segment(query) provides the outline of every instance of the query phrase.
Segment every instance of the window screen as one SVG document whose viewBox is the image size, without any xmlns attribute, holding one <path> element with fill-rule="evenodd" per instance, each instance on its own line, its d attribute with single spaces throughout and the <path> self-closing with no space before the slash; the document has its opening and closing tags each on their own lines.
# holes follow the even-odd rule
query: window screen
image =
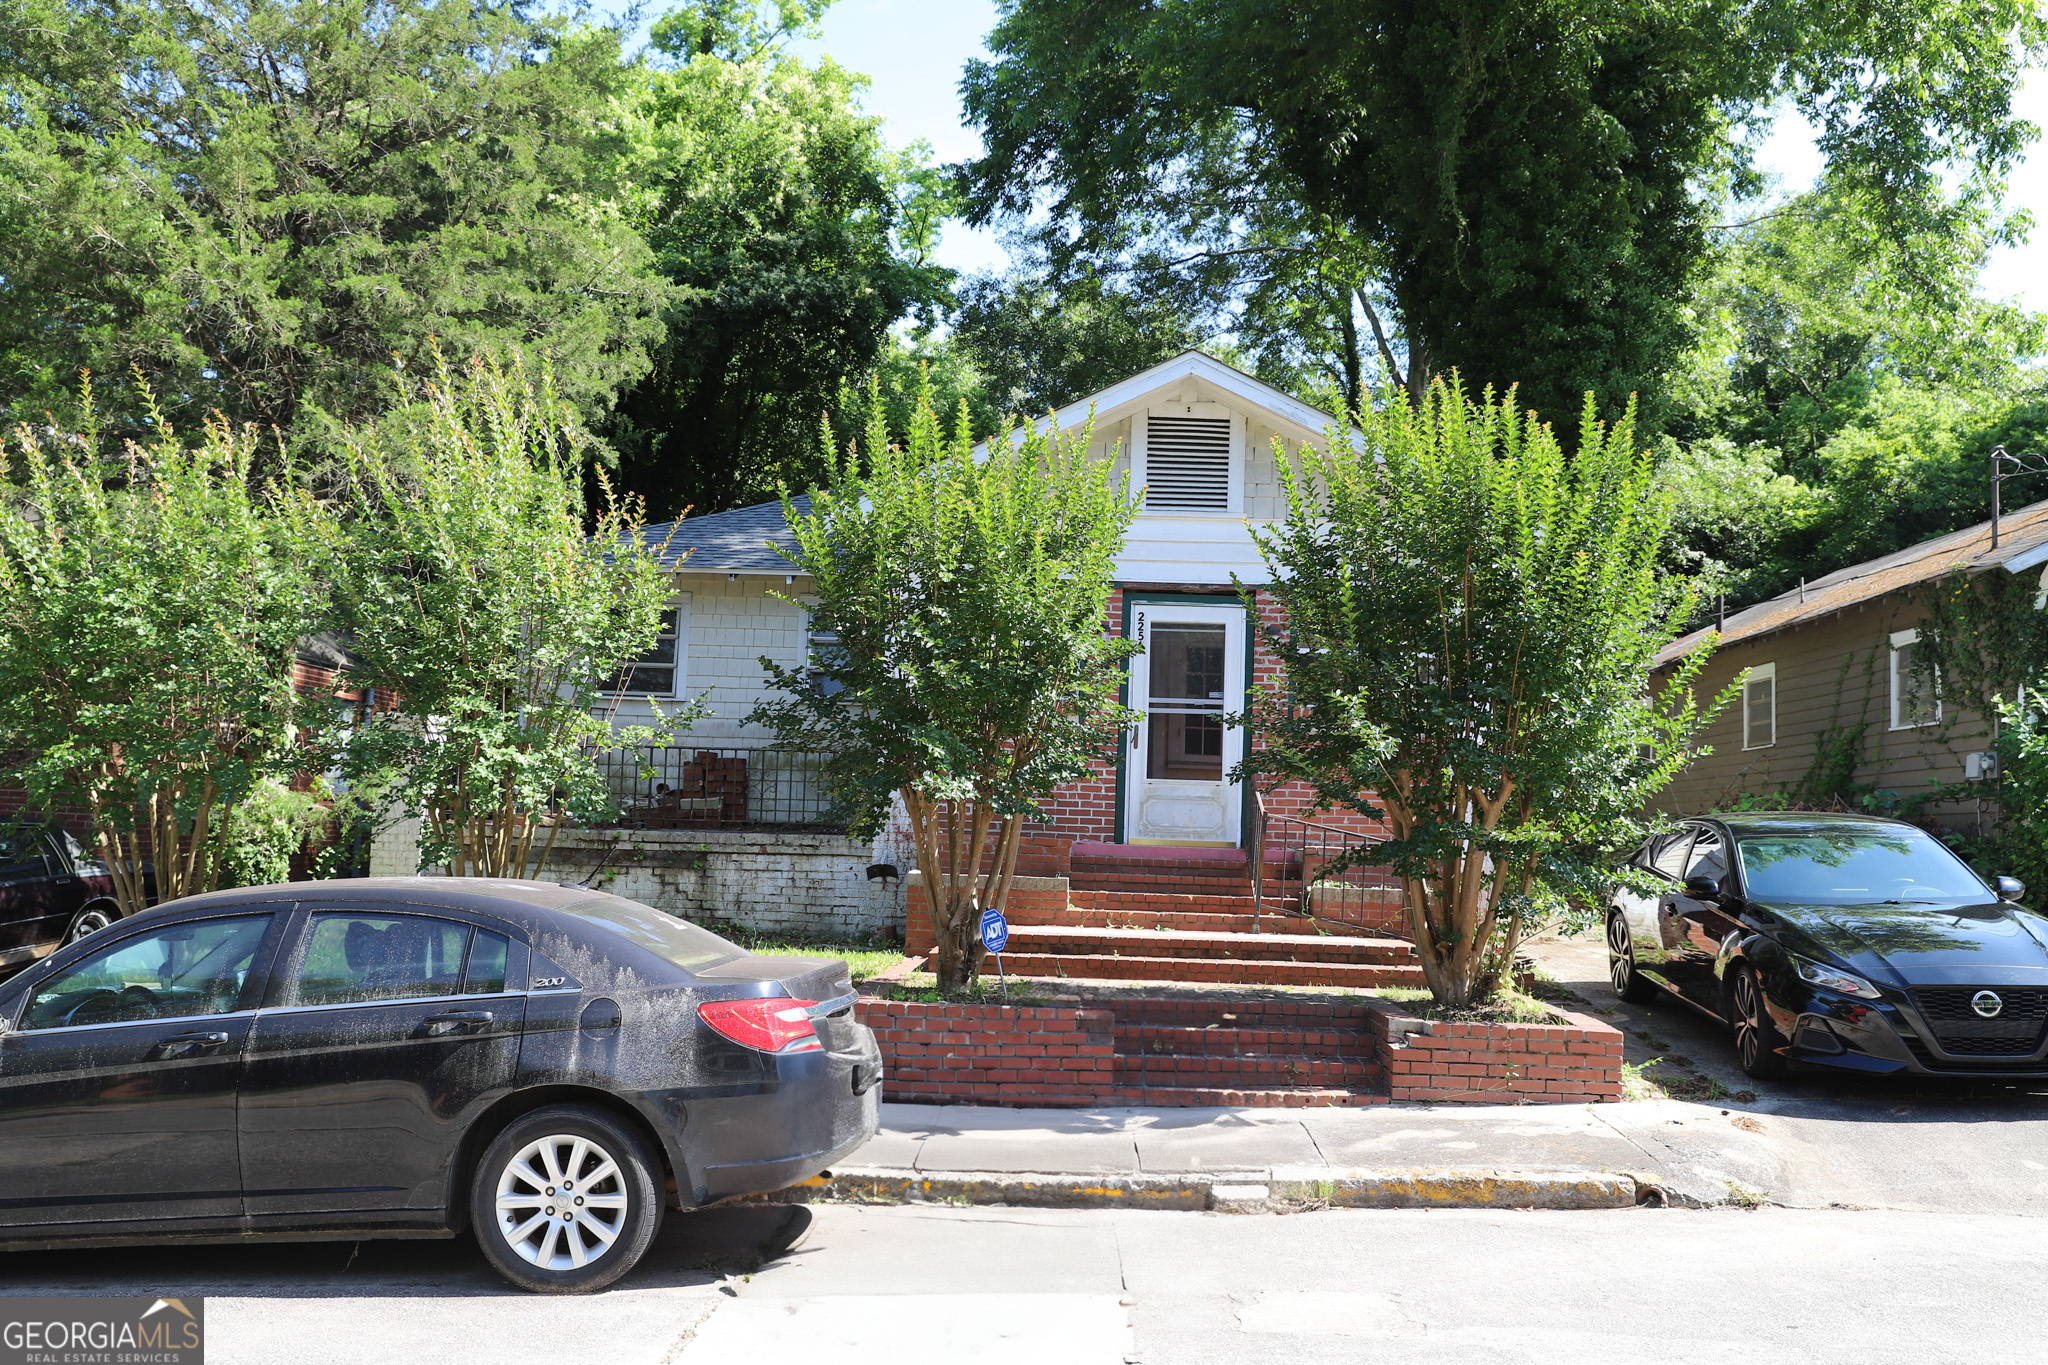
<svg viewBox="0 0 2048 1365">
<path fill-rule="evenodd" d="M 680 647 L 679 611 L 673 608 L 663 612 L 659 635 L 653 645 L 619 670 L 607 690 L 629 695 L 674 696 L 676 691 L 676 677 Z"/>
<path fill-rule="evenodd" d="M 1231 419 L 1182 416 L 1151 416 L 1147 418 L 1145 460 L 1145 505 L 1148 509 L 1229 510 Z"/>
<path fill-rule="evenodd" d="M 1930 724 L 1939 719 L 1939 703 L 1933 670 L 1922 655 L 1922 646 L 1915 633 L 1904 633 L 1902 637 L 1896 637 L 1891 652 L 1892 729 L 1907 728 Z"/>
<path fill-rule="evenodd" d="M 1751 749 L 1771 746 L 1775 741 L 1775 670 L 1771 668 L 1751 669 L 1743 690 L 1744 748 Z"/>
</svg>

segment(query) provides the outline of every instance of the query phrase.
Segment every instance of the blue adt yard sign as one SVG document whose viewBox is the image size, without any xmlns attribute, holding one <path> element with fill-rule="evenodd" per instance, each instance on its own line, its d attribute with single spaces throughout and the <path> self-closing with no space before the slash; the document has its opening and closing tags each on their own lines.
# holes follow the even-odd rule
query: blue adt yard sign
<svg viewBox="0 0 2048 1365">
<path fill-rule="evenodd" d="M 992 908 L 985 911 L 980 921 L 979 938 L 984 947 L 990 954 L 1000 954 L 1006 949 L 1009 933 L 1009 927 L 1001 909 Z"/>
</svg>

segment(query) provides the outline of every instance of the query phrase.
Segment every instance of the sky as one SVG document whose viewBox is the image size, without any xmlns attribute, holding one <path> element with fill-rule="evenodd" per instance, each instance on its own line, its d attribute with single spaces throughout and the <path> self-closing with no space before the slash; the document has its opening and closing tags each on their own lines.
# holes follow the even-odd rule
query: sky
<svg viewBox="0 0 2048 1365">
<path fill-rule="evenodd" d="M 992 0 L 840 0 L 824 14 L 822 38 L 796 43 L 794 50 L 808 59 L 827 51 L 843 65 L 872 78 L 864 108 L 886 120 L 887 137 L 897 147 L 923 139 L 940 161 L 955 161 L 980 153 L 977 133 L 962 124 L 958 82 L 965 62 L 988 54 L 982 40 L 997 18 Z M 1987 264 L 1980 287 L 1991 298 L 2014 298 L 2028 308 L 2048 311 L 2048 137 L 2010 179 L 2008 204 L 2029 209 L 2039 222 L 2030 244 L 1999 250 Z M 1790 191 L 1810 186 L 1820 165 L 1809 128 L 1793 113 L 1781 115 L 1759 159 Z M 938 254 L 940 263 L 967 273 L 1001 271 L 1008 258 L 995 232 L 971 230 L 958 223 L 948 226 Z M 2030 72 L 2017 103 L 2022 116 L 2048 129 L 2048 72 Z"/>
</svg>

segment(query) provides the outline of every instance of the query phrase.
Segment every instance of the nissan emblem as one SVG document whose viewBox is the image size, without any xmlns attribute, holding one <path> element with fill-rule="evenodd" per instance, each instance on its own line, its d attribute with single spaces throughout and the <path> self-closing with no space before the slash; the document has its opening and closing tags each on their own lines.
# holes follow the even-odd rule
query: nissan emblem
<svg viewBox="0 0 2048 1365">
<path fill-rule="evenodd" d="M 1995 1018 L 2003 1011 L 2003 1001 L 1999 995 L 1989 990 L 1981 990 L 1971 997 L 1971 1007 L 1978 1016 L 1987 1019 Z"/>
</svg>

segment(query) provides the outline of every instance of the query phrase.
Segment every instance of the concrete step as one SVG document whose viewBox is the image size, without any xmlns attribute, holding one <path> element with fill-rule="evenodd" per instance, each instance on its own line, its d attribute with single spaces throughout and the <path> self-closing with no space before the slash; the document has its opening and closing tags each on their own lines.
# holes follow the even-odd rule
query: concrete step
<svg viewBox="0 0 2048 1365">
<path fill-rule="evenodd" d="M 1031 954 L 1066 954 L 1169 958 L 1214 958 L 1240 961 L 1403 964 L 1415 961 L 1415 948 L 1404 940 L 1333 935 L 1168 931 L 1057 926 L 1012 926 L 1009 952 Z"/>
<path fill-rule="evenodd" d="M 1089 954 L 1008 952 L 1003 955 L 1003 966 L 1012 977 L 1071 981 L 1080 980 L 1182 982 L 1201 982 L 1240 985 L 1336 986 L 1365 989 L 1389 986 L 1421 987 L 1424 983 L 1420 966 L 1354 962 L 1253 960 L 1209 957 L 1185 958 Z"/>
<path fill-rule="evenodd" d="M 1217 933 L 1325 935 L 1343 937 L 1400 937 L 1372 924 L 1316 921 L 1269 905 L 1255 921 L 1248 906 L 1243 910 L 1133 910 L 1120 907 L 1100 908 L 1076 906 L 1052 915 L 1035 915 L 1029 918 L 1011 917 L 1011 924 L 1130 929 L 1153 931 L 1166 930 Z"/>
<path fill-rule="evenodd" d="M 1388 1096 L 1378 1088 L 1315 1087 L 1221 1088 L 1194 1086 L 1121 1086 L 1112 1093 L 1112 1104 L 1157 1107 L 1249 1107 L 1294 1108 L 1367 1106 L 1388 1103 Z"/>
<path fill-rule="evenodd" d="M 1319 1057 L 1363 1057 L 1371 1055 L 1371 1043 L 1356 1029 L 1240 1028 L 1221 1026 L 1198 1027 L 1125 1023 L 1120 1016 L 1113 1030 L 1117 1055 L 1146 1056 L 1162 1055 L 1225 1058 L 1283 1055 Z"/>
</svg>

